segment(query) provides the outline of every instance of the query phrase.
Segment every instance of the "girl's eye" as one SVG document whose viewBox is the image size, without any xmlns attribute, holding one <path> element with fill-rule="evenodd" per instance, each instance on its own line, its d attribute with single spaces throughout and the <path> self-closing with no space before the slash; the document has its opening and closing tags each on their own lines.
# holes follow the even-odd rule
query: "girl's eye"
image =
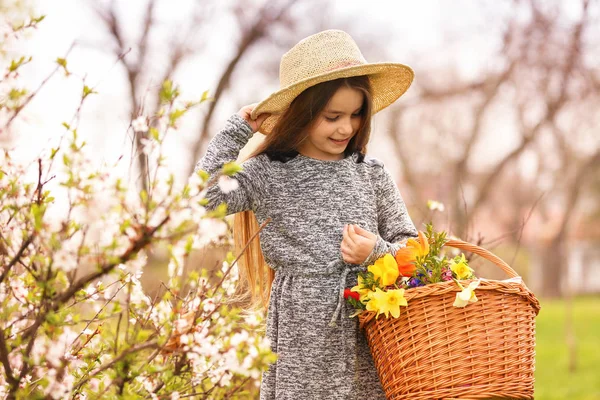
<svg viewBox="0 0 600 400">
<path fill-rule="evenodd" d="M 337 116 L 333 118 L 326 117 L 326 121 L 327 120 L 331 122 L 334 122 L 340 117 L 338 116 Z M 359 117 L 362 115 L 360 114 L 352 114 L 352 117 L 357 118 L 355 117 Z"/>
</svg>

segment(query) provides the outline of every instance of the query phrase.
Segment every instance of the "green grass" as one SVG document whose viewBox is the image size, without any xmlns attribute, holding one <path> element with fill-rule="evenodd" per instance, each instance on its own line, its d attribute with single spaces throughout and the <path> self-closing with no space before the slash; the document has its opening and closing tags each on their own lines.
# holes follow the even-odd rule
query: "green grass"
<svg viewBox="0 0 600 400">
<path fill-rule="evenodd" d="M 576 369 L 572 372 L 568 372 L 569 354 L 566 338 L 566 304 L 564 300 L 540 300 L 542 310 L 536 319 L 536 347 L 535 400 L 600 400 L 600 297 L 582 297 L 574 299 L 573 308 L 573 324 L 576 341 Z"/>
</svg>

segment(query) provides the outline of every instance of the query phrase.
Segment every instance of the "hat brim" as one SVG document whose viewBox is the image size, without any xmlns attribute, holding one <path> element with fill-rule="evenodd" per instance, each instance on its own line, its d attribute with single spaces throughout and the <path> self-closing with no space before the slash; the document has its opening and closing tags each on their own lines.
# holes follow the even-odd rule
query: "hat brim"
<svg viewBox="0 0 600 400">
<path fill-rule="evenodd" d="M 264 134 L 269 134 L 281 115 L 301 92 L 310 87 L 323 82 L 347 77 L 368 75 L 371 82 L 373 103 L 372 115 L 382 110 L 390 105 L 406 92 L 414 78 L 414 72 L 410 67 L 397 63 L 371 63 L 343 68 L 313 77 L 308 78 L 288 86 L 273 93 L 254 108 L 250 118 L 255 119 L 260 115 L 266 113 L 272 114 L 259 126 L 258 131 Z"/>
</svg>

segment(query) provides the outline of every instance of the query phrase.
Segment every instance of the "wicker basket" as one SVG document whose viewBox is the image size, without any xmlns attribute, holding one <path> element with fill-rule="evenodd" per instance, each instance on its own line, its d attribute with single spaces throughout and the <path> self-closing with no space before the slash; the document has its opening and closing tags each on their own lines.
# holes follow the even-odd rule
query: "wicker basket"
<svg viewBox="0 0 600 400">
<path fill-rule="evenodd" d="M 535 318 L 540 309 L 539 303 L 531 291 L 519 280 L 498 281 L 482 279 L 479 287 L 475 290 L 478 300 L 461 309 L 453 306 L 456 294 L 460 289 L 453 280 L 405 290 L 408 307 L 402 307 L 399 318 L 375 317 L 375 312 L 364 312 L 358 315 L 360 327 L 364 329 L 381 382 L 388 399 L 408 399 L 415 400 L 504 398 L 533 399 L 534 387 L 535 340 Z M 499 258 L 486 250 L 460 240 L 450 240 L 446 245 L 477 254 L 493 262 L 511 277 L 518 277 L 515 271 Z"/>
</svg>

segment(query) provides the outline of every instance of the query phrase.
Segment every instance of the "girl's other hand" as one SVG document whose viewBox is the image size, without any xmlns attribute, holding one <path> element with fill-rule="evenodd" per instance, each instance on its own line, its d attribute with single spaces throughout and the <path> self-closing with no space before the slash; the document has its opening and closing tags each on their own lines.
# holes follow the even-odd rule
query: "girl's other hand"
<svg viewBox="0 0 600 400">
<path fill-rule="evenodd" d="M 252 128 L 253 132 L 257 132 L 262 124 L 271 114 L 265 113 L 259 115 L 256 120 L 252 120 L 251 115 L 252 110 L 255 108 L 258 103 L 252 103 L 254 104 L 247 105 L 243 107 L 238 111 L 238 115 L 245 119 Z"/>
<path fill-rule="evenodd" d="M 357 264 L 363 263 L 371 253 L 375 246 L 377 239 L 377 235 L 363 229 L 357 225 L 349 224 L 351 225 L 345 225 L 343 233 L 343 239 L 341 245 L 341 251 L 343 260 L 348 263 Z"/>
</svg>

